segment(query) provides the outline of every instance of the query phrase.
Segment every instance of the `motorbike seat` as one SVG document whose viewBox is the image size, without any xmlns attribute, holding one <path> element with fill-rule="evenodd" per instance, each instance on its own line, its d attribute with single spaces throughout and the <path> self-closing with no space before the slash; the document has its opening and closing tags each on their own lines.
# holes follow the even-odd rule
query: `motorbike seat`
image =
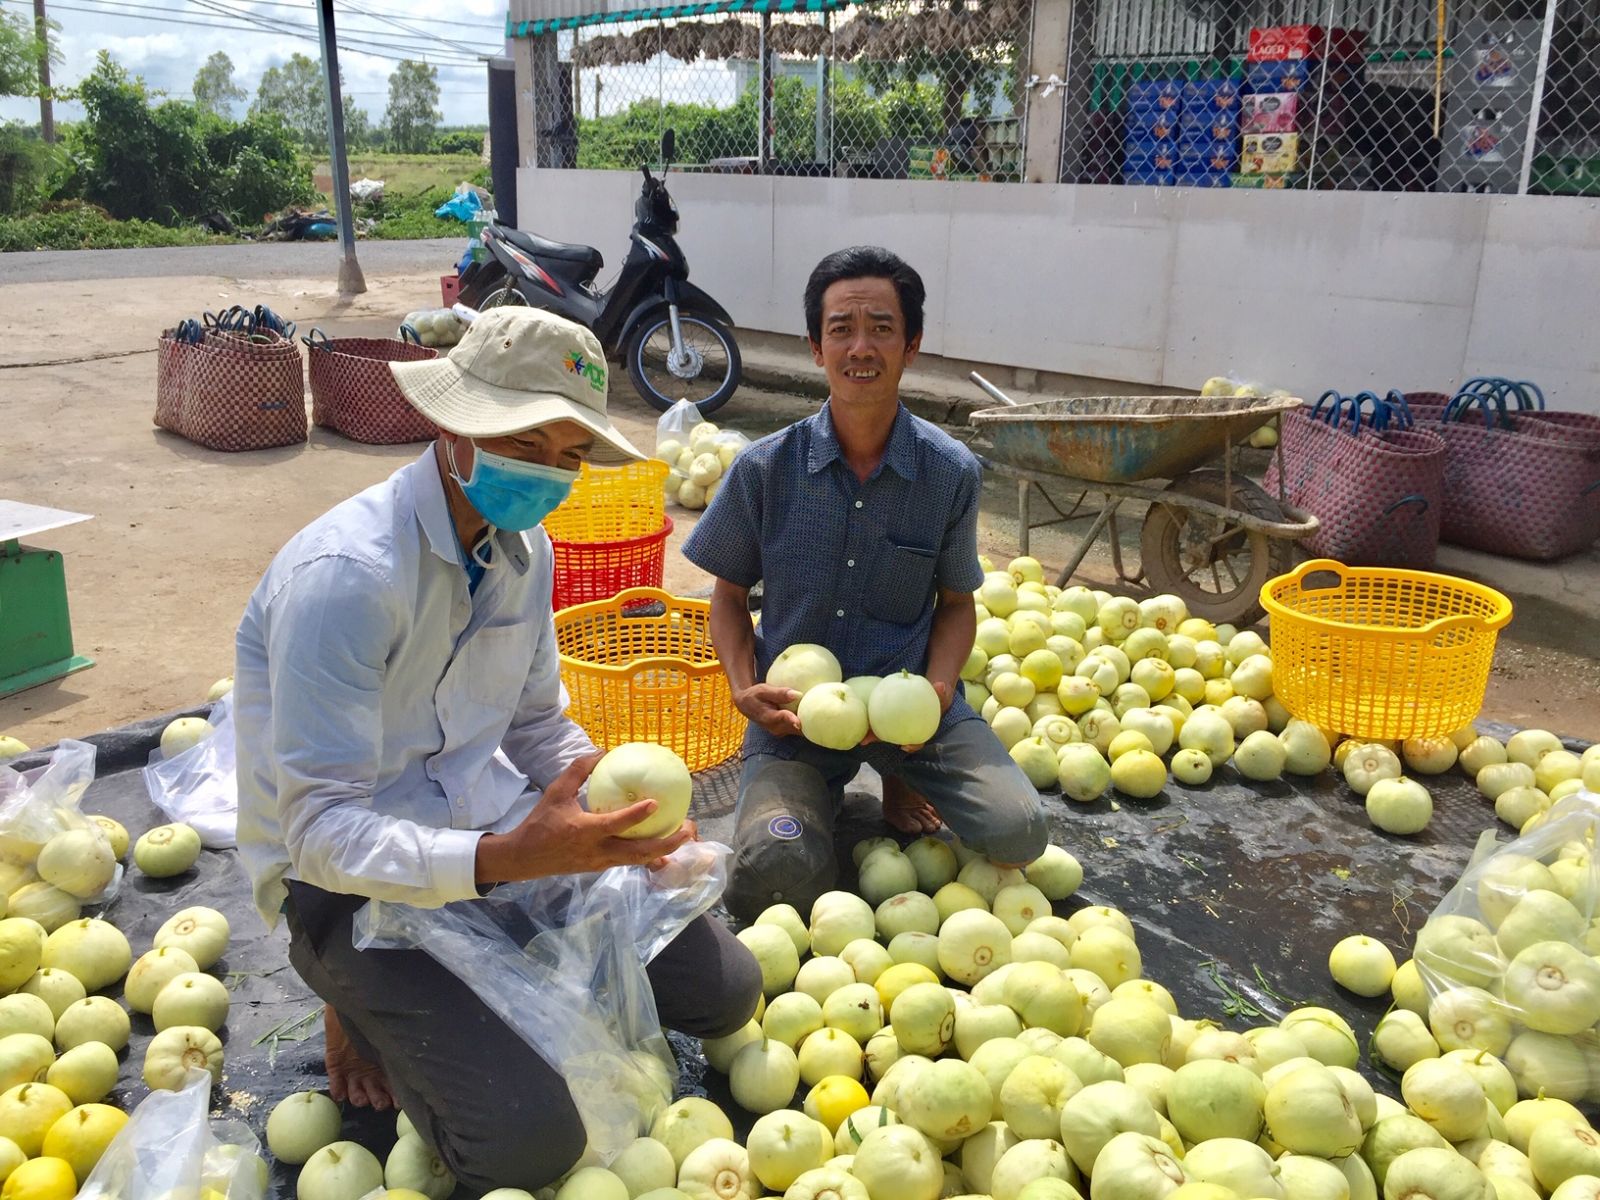
<svg viewBox="0 0 1600 1200">
<path fill-rule="evenodd" d="M 604 266 L 604 261 L 601 252 L 589 246 L 556 242 L 523 231 L 502 227 L 498 231 L 508 241 L 532 257 L 573 263 L 595 273 Z"/>
</svg>

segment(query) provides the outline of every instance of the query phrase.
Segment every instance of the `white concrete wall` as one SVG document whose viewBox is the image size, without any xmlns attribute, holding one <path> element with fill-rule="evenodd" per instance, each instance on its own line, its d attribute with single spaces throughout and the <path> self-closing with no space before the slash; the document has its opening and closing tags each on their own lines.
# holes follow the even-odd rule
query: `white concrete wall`
<svg viewBox="0 0 1600 1200">
<path fill-rule="evenodd" d="M 1144 384 L 1196 389 L 1209 375 L 1232 372 L 1313 396 L 1325 388 L 1443 390 L 1479 373 L 1533 378 L 1557 407 L 1600 412 L 1600 201 L 1566 198 L 1407 194 L 1321 193 L 801 179 L 687 174 L 672 178 L 693 279 L 726 305 L 741 326 L 782 333 L 803 333 L 800 296 L 808 271 L 825 252 L 853 243 L 879 243 L 898 251 L 921 272 L 928 288 L 926 353 Z M 613 267 L 624 255 L 637 177 L 623 172 L 524 170 L 518 184 L 523 224 L 545 236 L 597 245 Z"/>
</svg>

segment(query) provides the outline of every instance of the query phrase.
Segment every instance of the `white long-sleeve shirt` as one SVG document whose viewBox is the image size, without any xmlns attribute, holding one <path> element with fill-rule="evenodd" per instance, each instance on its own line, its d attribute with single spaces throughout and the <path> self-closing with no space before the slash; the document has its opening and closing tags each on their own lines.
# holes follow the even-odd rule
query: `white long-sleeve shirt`
<svg viewBox="0 0 1600 1200">
<path fill-rule="evenodd" d="M 516 827 L 562 768 L 594 748 L 580 727 L 568 719 L 551 616 L 553 552 L 544 530 L 496 533 L 490 569 L 472 595 L 431 445 L 421 458 L 322 516 L 295 536 L 277 555 L 252 596 L 238 630 L 234 696 L 239 798 L 238 843 L 260 911 L 270 927 L 279 917 L 289 877 L 329 890 L 429 907 L 476 896 L 475 859 L 479 836 Z"/>
</svg>

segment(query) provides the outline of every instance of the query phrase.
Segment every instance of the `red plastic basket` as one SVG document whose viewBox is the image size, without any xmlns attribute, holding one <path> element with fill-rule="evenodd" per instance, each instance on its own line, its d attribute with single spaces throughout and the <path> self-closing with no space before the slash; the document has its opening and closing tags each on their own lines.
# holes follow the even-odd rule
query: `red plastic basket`
<svg viewBox="0 0 1600 1200">
<path fill-rule="evenodd" d="M 662 517 L 663 524 L 656 532 L 638 537 L 611 541 L 571 542 L 552 539 L 554 556 L 553 608 L 557 611 L 579 604 L 610 599 L 625 590 L 638 587 L 661 588 L 663 579 L 666 542 L 674 527 L 670 517 Z"/>
</svg>

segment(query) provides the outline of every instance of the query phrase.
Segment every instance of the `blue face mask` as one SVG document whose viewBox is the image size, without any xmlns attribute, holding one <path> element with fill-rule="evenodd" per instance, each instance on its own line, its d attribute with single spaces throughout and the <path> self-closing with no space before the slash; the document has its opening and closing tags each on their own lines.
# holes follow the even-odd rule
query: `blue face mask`
<svg viewBox="0 0 1600 1200">
<path fill-rule="evenodd" d="M 482 450 L 473 444 L 473 464 L 469 477 L 463 480 L 457 471 L 451 454 L 451 474 L 480 515 L 493 527 L 518 531 L 531 530 L 568 497 L 579 473 L 522 461 Z"/>
</svg>

